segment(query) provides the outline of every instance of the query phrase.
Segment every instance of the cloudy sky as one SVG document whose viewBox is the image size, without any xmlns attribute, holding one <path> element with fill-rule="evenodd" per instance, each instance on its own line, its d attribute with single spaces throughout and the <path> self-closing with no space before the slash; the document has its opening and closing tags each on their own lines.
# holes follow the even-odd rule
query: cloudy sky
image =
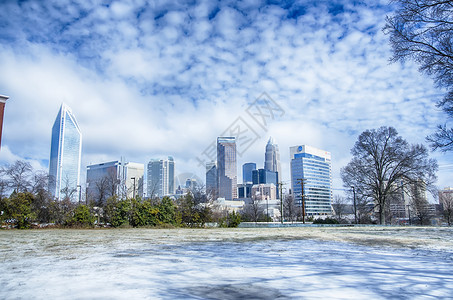
<svg viewBox="0 0 453 300">
<path fill-rule="evenodd" d="M 387 37 L 382 32 L 386 17 L 394 9 L 387 0 L 353 1 L 342 0 L 330 1 L 214 1 L 108 1 L 104 0 L 54 1 L 21 1 L 3 0 L 0 5 L 0 94 L 11 96 L 6 106 L 0 164 L 10 163 L 17 159 L 27 159 L 37 168 L 47 168 L 50 152 L 51 129 L 62 101 L 71 107 L 83 132 L 83 166 L 124 158 L 129 161 L 146 163 L 152 158 L 175 156 L 177 174 L 193 173 L 204 178 L 204 168 L 198 160 L 208 159 L 207 151 L 218 136 L 235 129 L 254 134 L 251 142 L 238 146 L 238 177 L 242 179 L 240 166 L 246 162 L 255 162 L 262 168 L 266 142 L 271 135 L 280 146 L 283 180 L 289 180 L 289 146 L 306 144 L 331 152 L 334 189 L 341 189 L 340 169 L 351 160 L 350 150 L 362 130 L 392 125 L 409 143 L 424 143 L 426 136 L 434 131 L 436 125 L 445 122 L 445 115 L 434 105 L 442 96 L 443 91 L 436 89 L 431 79 L 419 73 L 416 65 L 410 62 L 389 64 L 391 52 Z M 438 186 L 452 185 L 452 154 L 431 153 L 440 163 Z M 273 105 L 264 117 L 258 118 L 252 112 L 257 98 Z"/>
</svg>

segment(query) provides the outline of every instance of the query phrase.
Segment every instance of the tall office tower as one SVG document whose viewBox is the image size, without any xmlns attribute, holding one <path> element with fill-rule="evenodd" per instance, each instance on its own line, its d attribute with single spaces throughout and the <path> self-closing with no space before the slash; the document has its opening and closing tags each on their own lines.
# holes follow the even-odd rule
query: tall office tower
<svg viewBox="0 0 453 300">
<path fill-rule="evenodd" d="M 256 163 L 245 163 L 242 168 L 243 182 L 244 184 L 249 183 L 253 181 L 252 177 L 252 173 L 255 169 L 256 171 Z"/>
<path fill-rule="evenodd" d="M 280 157 L 278 145 L 277 145 L 272 137 L 271 136 L 266 146 L 265 159 L 264 169 L 270 171 L 274 172 L 278 172 L 279 179 L 280 177 L 281 179 L 281 174 Z"/>
<path fill-rule="evenodd" d="M 135 196 L 143 196 L 143 191 L 144 165 L 138 163 L 115 161 L 91 165 L 87 166 L 86 188 L 87 200 L 94 201 L 95 203 L 102 204 L 111 196 L 116 195 L 122 198 L 132 198 Z"/>
<path fill-rule="evenodd" d="M 217 137 L 217 175 L 218 193 L 218 197 L 223 198 L 226 200 L 232 200 L 237 198 L 237 173 L 236 150 L 236 142 L 235 137 Z"/>
<path fill-rule="evenodd" d="M 8 96 L 0 95 L 0 148 L 1 150 L 1 145 L 2 131 L 3 123 L 4 109 L 6 102 L 9 98 Z"/>
<path fill-rule="evenodd" d="M 79 186 L 82 142 L 82 135 L 76 119 L 68 105 L 62 104 L 52 129 L 51 147 L 49 169 L 49 189 L 53 197 L 60 200 L 66 197 L 70 197 L 74 201 L 78 200 L 78 193 L 75 192 Z"/>
<path fill-rule="evenodd" d="M 329 152 L 305 145 L 290 147 L 291 171 L 291 188 L 297 205 L 302 206 L 302 186 L 299 180 L 303 179 L 303 192 L 305 203 L 305 210 L 307 215 L 331 214 L 332 187 L 331 164 L 331 154 Z"/>
<path fill-rule="evenodd" d="M 216 199 L 217 197 L 217 173 L 216 162 L 212 161 L 212 162 L 206 164 L 206 194 L 212 199 Z"/>
<path fill-rule="evenodd" d="M 148 164 L 147 175 L 147 193 L 148 197 L 161 197 L 175 193 L 174 185 L 174 167 L 175 165 L 173 157 L 169 156 L 168 159 L 151 159 Z"/>
</svg>

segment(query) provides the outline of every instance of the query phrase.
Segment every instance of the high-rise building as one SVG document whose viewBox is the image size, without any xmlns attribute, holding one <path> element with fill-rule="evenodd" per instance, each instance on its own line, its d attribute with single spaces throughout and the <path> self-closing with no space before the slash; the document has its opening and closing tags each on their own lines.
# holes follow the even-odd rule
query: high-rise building
<svg viewBox="0 0 453 300">
<path fill-rule="evenodd" d="M 216 199 L 217 197 L 217 171 L 216 162 L 212 161 L 212 162 L 206 164 L 206 194 L 212 199 Z"/>
<path fill-rule="evenodd" d="M 139 163 L 115 161 L 91 165 L 87 166 L 86 189 L 87 199 L 96 202 L 100 204 L 106 201 L 110 197 L 114 195 L 124 198 L 132 198 L 135 196 L 143 196 L 143 191 L 144 165 Z"/>
<path fill-rule="evenodd" d="M 252 177 L 252 173 L 255 169 L 256 171 L 256 163 L 245 163 L 242 168 L 243 182 L 244 184 L 249 183 L 253 181 Z"/>
<path fill-rule="evenodd" d="M 217 137 L 217 173 L 218 195 L 219 198 L 223 198 L 226 200 L 232 200 L 237 198 L 237 172 L 236 149 L 236 141 L 235 137 Z"/>
<path fill-rule="evenodd" d="M 307 215 L 331 214 L 332 188 L 331 163 L 331 154 L 329 152 L 305 145 L 290 147 L 291 171 L 291 188 L 297 205 L 302 206 L 302 185 L 305 204 L 305 210 Z M 303 184 L 300 183 L 302 179 Z"/>
<path fill-rule="evenodd" d="M 168 159 L 151 159 L 148 164 L 147 173 L 147 197 L 161 197 L 175 193 L 174 182 L 174 168 L 175 166 L 173 157 L 169 156 Z"/>
<path fill-rule="evenodd" d="M 266 146 L 265 156 L 265 160 L 264 169 L 269 171 L 276 172 L 277 172 L 280 179 L 281 175 L 280 156 L 278 145 L 277 145 L 272 137 L 271 136 Z"/>
<path fill-rule="evenodd" d="M 52 129 L 51 147 L 49 169 L 49 189 L 53 197 L 59 200 L 69 196 L 75 202 L 78 198 L 77 188 L 79 188 L 82 141 L 82 134 L 76 119 L 68 105 L 62 104 Z"/>
<path fill-rule="evenodd" d="M 6 100 L 10 99 L 9 98 L 8 96 L 0 95 L 0 148 L 1 146 L 2 130 L 3 124 L 4 108 L 5 108 Z"/>
</svg>

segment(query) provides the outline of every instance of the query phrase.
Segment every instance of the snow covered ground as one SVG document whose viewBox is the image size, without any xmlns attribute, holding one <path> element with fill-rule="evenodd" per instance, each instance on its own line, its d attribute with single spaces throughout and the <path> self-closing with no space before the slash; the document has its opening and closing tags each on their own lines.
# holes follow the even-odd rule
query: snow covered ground
<svg viewBox="0 0 453 300">
<path fill-rule="evenodd" d="M 453 299 L 453 230 L 449 228 L 369 227 L 347 228 L 335 228 L 200 229 L 157 229 L 59 230 L 0 231 L 0 299 L 256 299 Z"/>
</svg>

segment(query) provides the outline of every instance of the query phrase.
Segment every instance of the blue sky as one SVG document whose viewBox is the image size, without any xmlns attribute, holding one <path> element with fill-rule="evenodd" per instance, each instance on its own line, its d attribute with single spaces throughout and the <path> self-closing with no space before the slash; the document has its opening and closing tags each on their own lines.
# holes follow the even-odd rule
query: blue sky
<svg viewBox="0 0 453 300">
<path fill-rule="evenodd" d="M 171 155 L 175 157 L 177 173 L 193 173 L 203 178 L 205 172 L 196 159 L 240 117 L 257 136 L 238 158 L 238 167 L 247 162 L 256 162 L 261 168 L 264 163 L 264 149 L 270 135 L 280 146 L 283 180 L 289 179 L 289 146 L 306 144 L 332 152 L 333 188 L 343 188 L 338 171 L 351 160 L 350 150 L 362 130 L 392 125 L 410 143 L 424 143 L 425 136 L 433 132 L 436 125 L 445 122 L 445 116 L 435 105 L 444 92 L 435 88 L 431 79 L 419 73 L 416 65 L 410 62 L 389 64 L 391 54 L 388 38 L 382 32 L 385 16 L 393 12 L 387 1 L 241 1 L 173 1 L 5 1 L 0 3 L 0 93 L 11 97 L 6 106 L 0 163 L 12 162 L 17 159 L 27 159 L 36 167 L 47 168 L 50 146 L 51 128 L 62 101 L 71 107 L 83 132 L 83 171 L 87 164 L 116 160 L 123 156 L 130 161 L 146 163 L 152 158 Z M 282 111 L 261 128 L 245 111 L 264 91 Z M 452 185 L 452 154 L 432 153 L 440 165 L 438 186 Z"/>
</svg>

